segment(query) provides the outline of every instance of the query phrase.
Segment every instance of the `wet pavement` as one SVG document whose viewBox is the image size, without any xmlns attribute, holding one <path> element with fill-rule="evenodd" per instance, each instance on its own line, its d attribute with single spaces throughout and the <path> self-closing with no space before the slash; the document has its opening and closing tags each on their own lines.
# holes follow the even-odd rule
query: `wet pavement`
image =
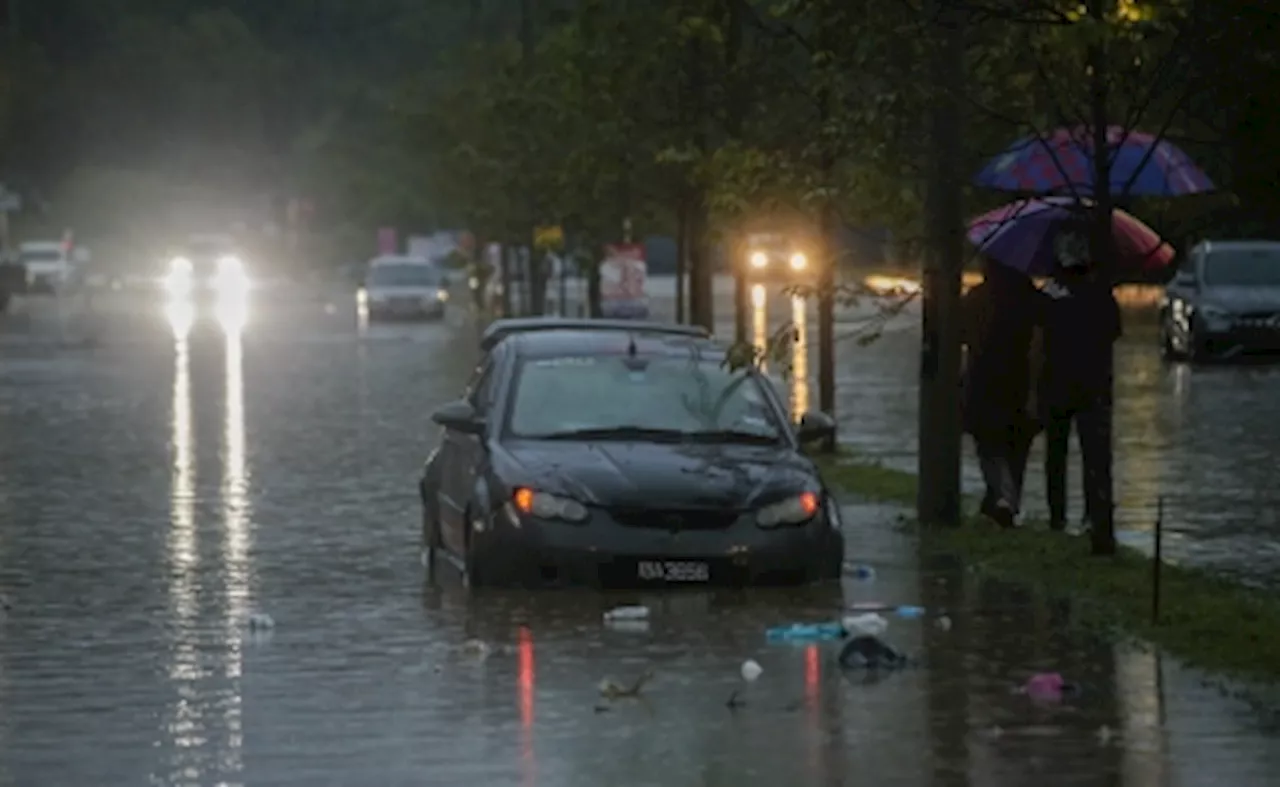
<svg viewBox="0 0 1280 787">
<path fill-rule="evenodd" d="M 99 302 L 95 316 L 72 316 L 62 347 L 47 313 L 5 318 L 0 344 L 0 590 L 12 608 L 0 612 L 0 785 L 201 785 L 618 784 L 887 784 L 1132 784 L 1268 784 L 1280 758 L 1248 711 L 1199 686 L 1199 677 L 1149 653 L 1062 638 L 1066 611 L 951 569 L 921 568 L 893 509 L 850 504 L 848 558 L 875 567 L 876 581 L 796 591 L 681 593 L 667 596 L 579 592 L 467 594 L 451 573 L 425 584 L 418 561 L 414 477 L 437 436 L 428 414 L 458 393 L 473 360 L 476 327 L 456 313 L 443 324 L 360 329 L 347 300 L 324 292 L 280 292 L 251 311 L 245 325 L 196 324 L 176 335 L 154 304 Z M 888 639 L 922 659 L 923 666 L 873 682 L 837 673 L 832 645 L 766 645 L 767 626 L 833 617 L 842 606 L 868 601 L 926 605 L 930 618 L 891 621 Z M 846 349 L 847 377 L 898 402 L 890 382 L 911 331 L 868 350 Z M 1043 708 L 1009 690 L 1034 671 L 1058 669 L 1087 687 L 1079 701 Z M 852 435 L 891 458 L 914 441 L 889 439 L 894 421 L 868 416 Z M 611 630 L 601 624 L 602 611 L 629 602 L 647 603 L 654 613 L 647 630 Z M 602 703 L 596 685 L 605 676 L 626 682 L 651 669 L 656 675 L 640 699 Z M 725 707 L 744 658 L 755 658 L 766 670 L 735 713 Z M 868 389 L 841 399 L 851 414 L 867 412 Z M 248 617 L 268 613 L 276 628 L 252 632 Z M 486 657 L 463 644 L 475 637 L 493 648 Z M 945 632 L 932 619 L 944 609 L 954 624 Z M 870 353 L 886 354 L 876 373 L 869 370 Z"/>
</svg>

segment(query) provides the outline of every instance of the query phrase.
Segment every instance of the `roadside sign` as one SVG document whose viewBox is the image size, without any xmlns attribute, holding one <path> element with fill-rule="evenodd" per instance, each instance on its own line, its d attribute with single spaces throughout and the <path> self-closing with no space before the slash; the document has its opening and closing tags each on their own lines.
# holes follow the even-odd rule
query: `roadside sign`
<svg viewBox="0 0 1280 787">
<path fill-rule="evenodd" d="M 542 250 L 557 250 L 563 247 L 564 243 L 564 232 L 561 226 L 556 225 L 535 228 L 534 243 L 536 247 Z"/>
<path fill-rule="evenodd" d="M 391 255 L 396 253 L 397 249 L 397 233 L 395 227 L 383 227 L 378 229 L 377 234 L 378 253 L 382 255 Z"/>
<path fill-rule="evenodd" d="M 647 266 L 643 244 L 614 244 L 606 247 L 606 256 L 600 267 L 600 291 L 602 316 L 609 318 L 647 319 L 649 315 L 649 306 L 646 292 Z"/>
</svg>

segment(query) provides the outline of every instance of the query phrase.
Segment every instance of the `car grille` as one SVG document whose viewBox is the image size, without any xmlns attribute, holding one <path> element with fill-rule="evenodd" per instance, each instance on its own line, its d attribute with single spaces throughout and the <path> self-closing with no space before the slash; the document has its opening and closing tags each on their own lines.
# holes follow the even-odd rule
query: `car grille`
<svg viewBox="0 0 1280 787">
<path fill-rule="evenodd" d="M 617 522 L 627 527 L 668 530 L 668 531 L 713 530 L 727 529 L 736 521 L 739 515 L 736 511 L 708 509 L 660 510 L 648 509 L 613 509 L 609 512 Z"/>
<path fill-rule="evenodd" d="M 1240 327 L 1260 329 L 1280 330 L 1280 312 L 1253 312 L 1239 315 L 1236 319 L 1236 324 Z"/>
</svg>

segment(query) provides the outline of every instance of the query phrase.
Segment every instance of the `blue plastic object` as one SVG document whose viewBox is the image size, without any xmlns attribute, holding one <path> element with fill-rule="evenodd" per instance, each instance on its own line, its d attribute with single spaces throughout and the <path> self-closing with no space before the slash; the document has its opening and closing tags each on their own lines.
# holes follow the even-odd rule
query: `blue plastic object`
<svg viewBox="0 0 1280 787">
<path fill-rule="evenodd" d="M 770 642 L 804 642 L 837 640 L 843 638 L 845 633 L 842 625 L 836 621 L 829 623 L 794 623 L 787 626 L 768 628 L 765 635 Z"/>
<path fill-rule="evenodd" d="M 916 606 L 900 606 L 896 608 L 895 613 L 902 618 L 918 618 L 924 616 L 925 612 L 924 608 Z"/>
</svg>

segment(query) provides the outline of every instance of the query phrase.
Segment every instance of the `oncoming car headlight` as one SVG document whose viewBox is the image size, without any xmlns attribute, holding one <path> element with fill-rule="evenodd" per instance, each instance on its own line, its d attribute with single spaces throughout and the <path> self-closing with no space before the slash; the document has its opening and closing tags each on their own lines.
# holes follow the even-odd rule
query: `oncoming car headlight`
<svg viewBox="0 0 1280 787">
<path fill-rule="evenodd" d="M 808 261 L 806 255 L 800 252 L 796 252 L 790 256 L 790 265 L 793 270 L 804 270 L 807 266 Z"/>
<path fill-rule="evenodd" d="M 768 255 L 762 251 L 756 251 L 751 254 L 749 259 L 751 266 L 758 269 L 766 267 L 768 264 Z"/>
<path fill-rule="evenodd" d="M 812 492 L 805 492 L 762 508 L 756 515 L 757 524 L 763 528 L 772 528 L 781 526 L 803 524 L 813 518 L 819 510 L 819 502 L 818 495 Z"/>
<path fill-rule="evenodd" d="M 169 295 L 176 297 L 188 296 L 193 288 L 193 270 L 190 261 L 181 257 L 173 259 L 170 263 L 168 272 L 164 280 L 164 286 Z"/>
<path fill-rule="evenodd" d="M 582 504 L 572 499 L 534 490 L 526 487 L 520 487 L 513 492 L 511 503 L 517 513 L 543 519 L 558 519 L 570 522 L 581 522 L 587 519 L 588 511 Z"/>
</svg>

